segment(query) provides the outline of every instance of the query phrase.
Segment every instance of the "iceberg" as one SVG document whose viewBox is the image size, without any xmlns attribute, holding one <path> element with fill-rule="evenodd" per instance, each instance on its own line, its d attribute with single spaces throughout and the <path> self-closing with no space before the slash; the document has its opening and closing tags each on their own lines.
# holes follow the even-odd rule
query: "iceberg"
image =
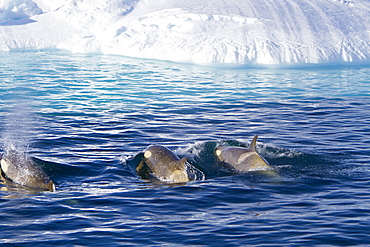
<svg viewBox="0 0 370 247">
<path fill-rule="evenodd" d="M 37 15 L 42 13 L 42 10 L 31 0 L 13 0 L 15 1 L 7 0 L 2 0 L 0 3 L 0 24 L 4 25 L 5 24 L 11 25 L 12 24 L 14 20 L 22 20 L 27 19 L 32 16 Z"/>
<path fill-rule="evenodd" d="M 322 64 L 370 64 L 370 0 L 286 0 L 282 1 L 268 0 L 205 0 L 201 1 L 189 0 L 25 0 L 1 0 L 0 5 L 0 50 L 5 51 L 33 49 L 62 49 L 78 53 L 95 53 L 120 55 L 138 58 L 164 60 L 176 62 L 221 66 L 280 66 Z"/>
</svg>

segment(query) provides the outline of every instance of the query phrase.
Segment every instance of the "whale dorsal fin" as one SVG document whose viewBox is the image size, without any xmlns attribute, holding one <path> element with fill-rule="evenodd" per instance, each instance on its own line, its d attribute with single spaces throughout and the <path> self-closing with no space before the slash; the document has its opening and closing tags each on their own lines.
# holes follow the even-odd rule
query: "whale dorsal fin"
<svg viewBox="0 0 370 247">
<path fill-rule="evenodd" d="M 255 135 L 252 140 L 250 145 L 248 149 L 248 151 L 252 152 L 256 152 L 256 143 L 258 136 L 259 135 Z"/>
</svg>

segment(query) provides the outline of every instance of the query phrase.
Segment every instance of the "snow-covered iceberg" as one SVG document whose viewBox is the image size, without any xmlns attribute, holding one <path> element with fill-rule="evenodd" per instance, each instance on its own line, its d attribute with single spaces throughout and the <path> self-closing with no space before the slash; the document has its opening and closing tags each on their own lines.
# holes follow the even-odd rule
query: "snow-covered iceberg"
<svg viewBox="0 0 370 247">
<path fill-rule="evenodd" d="M 155 59 L 189 63 L 220 65 L 249 65 L 253 66 L 266 65 L 316 64 L 331 63 L 355 63 L 368 64 L 370 60 L 370 0 L 286 0 L 282 1 L 270 0 L 132 0 L 0 0 L 0 50 L 35 49 L 51 48 L 64 49 L 74 52 L 115 54 L 141 58 Z"/>
</svg>

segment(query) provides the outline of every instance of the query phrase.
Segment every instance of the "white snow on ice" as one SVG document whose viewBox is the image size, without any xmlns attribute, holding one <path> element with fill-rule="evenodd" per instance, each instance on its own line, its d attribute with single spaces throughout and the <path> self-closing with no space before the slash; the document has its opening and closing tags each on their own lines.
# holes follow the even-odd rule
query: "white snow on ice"
<svg viewBox="0 0 370 247">
<path fill-rule="evenodd" d="M 200 1 L 190 0 L 46 0 L 0 0 L 0 50 L 7 51 L 23 49 L 41 49 L 48 48 L 63 49 L 80 53 L 92 53 L 115 54 L 140 58 L 165 60 L 178 62 L 228 66 L 258 66 L 353 63 L 358 64 L 370 64 L 370 0 L 204 0 Z"/>
</svg>

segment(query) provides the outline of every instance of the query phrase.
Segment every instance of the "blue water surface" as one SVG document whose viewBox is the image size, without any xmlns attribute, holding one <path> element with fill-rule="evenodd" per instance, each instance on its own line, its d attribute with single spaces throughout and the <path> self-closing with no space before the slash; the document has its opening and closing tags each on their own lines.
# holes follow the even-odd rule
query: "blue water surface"
<svg viewBox="0 0 370 247">
<path fill-rule="evenodd" d="M 17 246 L 180 246 L 184 245 L 205 246 L 313 246 L 324 245 L 333 246 L 368 245 L 370 238 L 370 67 L 322 67 L 295 69 L 221 69 L 104 55 L 70 54 L 65 51 L 0 52 L 0 124 L 2 152 L 14 147 L 29 153 L 55 182 L 57 191 L 32 193 L 21 189 L 0 188 L 0 240 L 2 244 Z M 184 184 L 158 184 L 141 179 L 126 162 L 153 143 L 166 146 L 204 172 L 208 179 Z M 228 175 L 213 166 L 214 148 L 219 143 L 236 143 L 247 146 L 255 134 L 259 134 L 258 151 L 279 172 L 277 177 L 254 172 Z"/>
</svg>

